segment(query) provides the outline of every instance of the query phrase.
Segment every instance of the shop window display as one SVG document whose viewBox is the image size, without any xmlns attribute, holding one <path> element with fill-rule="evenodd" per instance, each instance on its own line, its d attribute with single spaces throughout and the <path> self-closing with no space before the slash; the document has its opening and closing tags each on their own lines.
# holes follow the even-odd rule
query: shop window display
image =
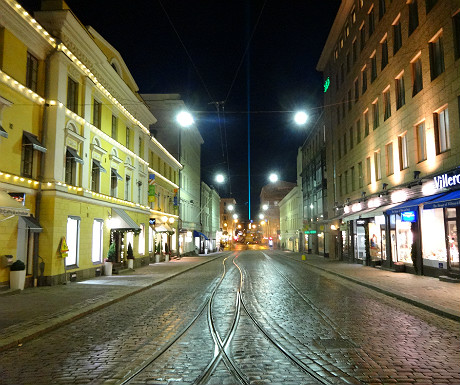
<svg viewBox="0 0 460 385">
<path fill-rule="evenodd" d="M 446 251 L 445 235 L 444 216 L 442 207 L 437 209 L 425 210 L 422 211 L 421 223 L 423 252 L 423 264 L 426 266 L 439 267 L 439 263 L 443 263 L 447 262 Z M 458 250 L 457 252 L 457 259 L 458 257 Z"/>
<path fill-rule="evenodd" d="M 365 240 L 365 230 L 363 226 L 356 226 L 355 247 L 355 258 L 360 260 L 364 260 L 366 259 Z"/>
<path fill-rule="evenodd" d="M 370 256 L 372 261 L 376 261 L 381 259 L 381 238 L 380 225 L 375 223 L 369 223 L 369 236 Z"/>
</svg>

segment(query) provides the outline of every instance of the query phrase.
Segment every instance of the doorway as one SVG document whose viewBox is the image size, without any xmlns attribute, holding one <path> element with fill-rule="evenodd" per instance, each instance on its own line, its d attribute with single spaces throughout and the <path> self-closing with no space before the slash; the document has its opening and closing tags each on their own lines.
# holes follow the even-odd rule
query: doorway
<svg viewBox="0 0 460 385">
<path fill-rule="evenodd" d="M 456 273 L 460 272 L 459 262 L 459 258 L 458 239 L 459 233 L 458 231 L 460 227 L 458 222 L 460 218 L 459 211 L 460 208 L 445 208 L 446 232 L 446 238 L 447 260 L 447 269 Z"/>
</svg>

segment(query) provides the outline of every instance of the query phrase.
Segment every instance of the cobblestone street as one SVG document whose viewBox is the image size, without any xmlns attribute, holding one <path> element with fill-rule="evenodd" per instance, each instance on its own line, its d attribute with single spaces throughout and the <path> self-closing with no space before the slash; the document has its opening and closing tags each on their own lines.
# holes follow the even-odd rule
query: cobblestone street
<svg viewBox="0 0 460 385">
<path fill-rule="evenodd" d="M 248 250 L 228 253 L 174 277 L 22 344 L 0 352 L 1 373 L 0 384 L 158 384 L 239 384 L 460 384 L 458 366 L 460 355 L 459 323 L 403 302 L 313 267 L 292 255 L 280 252 Z M 201 376 L 216 356 L 215 364 L 206 377 Z M 219 352 L 216 338 L 223 343 L 225 354 Z M 218 336 L 213 338 L 212 327 Z"/>
</svg>

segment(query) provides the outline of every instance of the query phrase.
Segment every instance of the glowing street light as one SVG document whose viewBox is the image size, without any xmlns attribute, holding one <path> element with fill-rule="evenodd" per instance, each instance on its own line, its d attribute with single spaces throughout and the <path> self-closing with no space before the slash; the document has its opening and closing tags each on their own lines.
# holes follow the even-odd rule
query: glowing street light
<svg viewBox="0 0 460 385">
<path fill-rule="evenodd" d="M 227 206 L 227 210 L 232 211 L 234 210 L 234 206 L 231 204 Z"/>
<path fill-rule="evenodd" d="M 238 219 L 238 214 L 233 214 L 233 219 Z"/>
<path fill-rule="evenodd" d="M 294 119 L 295 123 L 298 125 L 304 125 L 308 120 L 308 116 L 305 111 L 299 111 L 295 114 Z"/>
<path fill-rule="evenodd" d="M 263 220 L 264 218 L 264 214 L 260 213 L 262 214 L 259 214 L 259 219 Z"/>
<path fill-rule="evenodd" d="M 264 211 L 268 210 L 269 206 L 266 204 L 265 203 L 262 207 L 262 208 Z"/>
<path fill-rule="evenodd" d="M 224 183 L 225 179 L 225 176 L 222 174 L 217 174 L 215 177 L 215 181 L 218 183 Z"/>
<path fill-rule="evenodd" d="M 274 183 L 278 181 L 278 175 L 274 173 L 271 173 L 269 176 L 269 181 L 272 183 Z"/>
<path fill-rule="evenodd" d="M 188 127 L 194 124 L 194 119 L 192 115 L 188 112 L 186 111 L 182 111 L 178 113 L 176 117 L 177 122 L 183 127 Z"/>
</svg>

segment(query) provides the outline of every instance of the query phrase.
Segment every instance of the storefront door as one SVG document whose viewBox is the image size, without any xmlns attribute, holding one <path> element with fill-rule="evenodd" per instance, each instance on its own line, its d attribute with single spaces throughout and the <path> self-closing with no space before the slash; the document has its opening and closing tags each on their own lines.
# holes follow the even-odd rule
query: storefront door
<svg viewBox="0 0 460 385">
<path fill-rule="evenodd" d="M 448 270 L 452 270 L 459 271 L 459 257 L 458 240 L 459 232 L 458 234 L 459 224 L 458 224 L 460 217 L 458 214 L 459 208 L 446 208 L 445 219 L 446 217 L 446 224 L 447 258 L 447 266 Z"/>
</svg>

